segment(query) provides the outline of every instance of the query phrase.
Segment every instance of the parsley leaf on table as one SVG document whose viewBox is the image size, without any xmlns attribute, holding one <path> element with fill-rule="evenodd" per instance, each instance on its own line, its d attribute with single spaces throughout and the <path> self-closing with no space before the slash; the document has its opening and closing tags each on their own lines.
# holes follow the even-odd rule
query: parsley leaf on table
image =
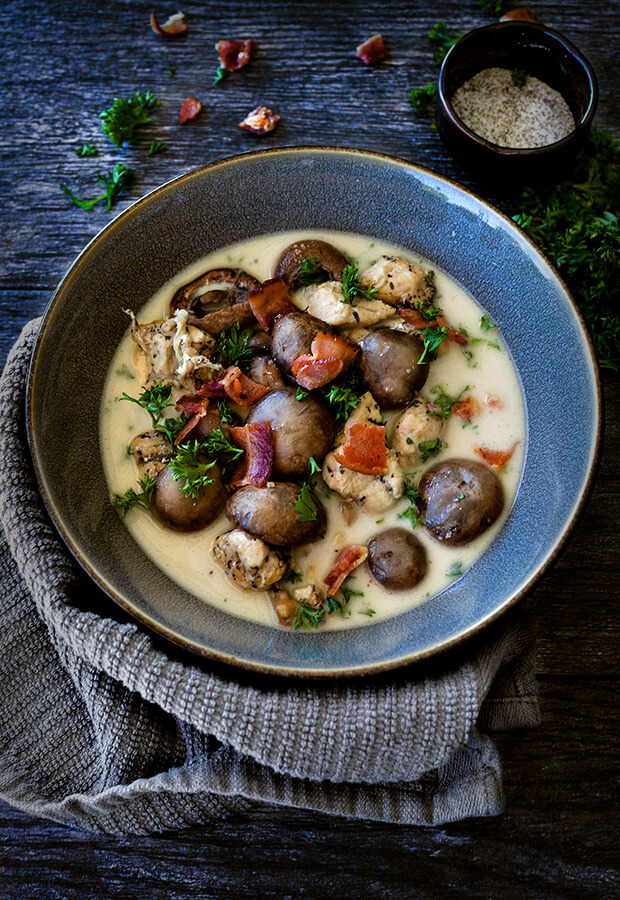
<svg viewBox="0 0 620 900">
<path fill-rule="evenodd" d="M 435 107 L 437 96 L 437 88 L 435 84 L 428 83 L 422 88 L 410 90 L 410 105 L 416 112 L 420 116 L 426 117 L 430 118 Z"/>
<path fill-rule="evenodd" d="M 433 60 L 436 65 L 440 65 L 451 47 L 458 42 L 463 35 L 459 35 L 453 39 L 448 33 L 445 21 L 439 20 L 433 27 L 428 34 L 429 41 L 436 45 L 433 56 Z"/>
<path fill-rule="evenodd" d="M 148 91 L 143 95 L 138 91 L 129 98 L 115 98 L 111 107 L 100 113 L 103 133 L 109 137 L 115 147 L 119 148 L 125 143 L 131 142 L 135 129 L 150 122 L 151 120 L 150 112 L 161 105 L 161 100 Z"/>
<path fill-rule="evenodd" d="M 96 180 L 104 184 L 106 190 L 102 195 L 92 200 L 81 200 L 73 195 L 66 184 L 62 183 L 61 187 L 64 192 L 76 206 L 86 211 L 91 211 L 95 205 L 106 200 L 106 211 L 110 210 L 112 204 L 112 200 L 124 189 L 131 180 L 133 176 L 133 171 L 129 168 L 119 163 L 112 171 L 98 175 Z"/>
</svg>

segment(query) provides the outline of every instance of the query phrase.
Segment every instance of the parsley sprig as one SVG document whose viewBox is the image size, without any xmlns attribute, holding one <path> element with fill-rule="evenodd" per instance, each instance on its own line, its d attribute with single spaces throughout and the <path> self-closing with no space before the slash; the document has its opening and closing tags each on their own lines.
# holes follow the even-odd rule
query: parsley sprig
<svg viewBox="0 0 620 900">
<path fill-rule="evenodd" d="M 120 148 L 125 143 L 131 142 L 135 129 L 150 122 L 151 120 L 150 112 L 161 105 L 161 100 L 148 91 L 143 95 L 138 90 L 131 98 L 115 98 L 112 106 L 100 113 L 103 133 L 109 137 L 115 147 Z"/>
<path fill-rule="evenodd" d="M 351 598 L 355 596 L 363 597 L 364 593 L 353 588 L 350 578 L 346 579 L 335 597 L 326 597 L 326 604 L 328 615 L 338 612 L 344 616 L 346 608 L 350 602 Z"/>
<path fill-rule="evenodd" d="M 74 196 L 66 184 L 62 183 L 61 188 L 74 204 L 85 211 L 91 211 L 96 204 L 106 201 L 106 211 L 110 210 L 113 201 L 122 190 L 126 187 L 133 177 L 133 170 L 119 163 L 113 170 L 98 175 L 97 180 L 105 186 L 105 192 L 98 197 L 92 200 L 82 200 Z"/>
<path fill-rule="evenodd" d="M 188 442 L 180 445 L 177 449 L 177 453 L 168 464 L 174 480 L 184 479 L 184 484 L 180 486 L 179 490 L 186 495 L 194 499 L 198 498 L 200 489 L 209 484 L 213 483 L 213 479 L 209 474 L 210 470 L 216 465 L 216 461 L 211 459 L 206 461 L 202 458 L 203 446 L 200 441 L 194 440 L 193 444 Z"/>
<path fill-rule="evenodd" d="M 408 520 L 414 530 L 418 524 L 423 525 L 424 521 L 418 510 L 418 506 L 421 500 L 421 494 L 410 480 L 406 480 L 403 494 L 404 498 L 408 500 L 410 505 L 406 510 L 399 514 L 399 518 Z"/>
<path fill-rule="evenodd" d="M 422 354 L 418 360 L 418 364 L 422 364 L 426 362 L 426 357 L 436 351 L 439 346 L 448 336 L 447 330 L 445 326 L 435 327 L 428 325 L 422 333 L 422 337 L 424 346 Z"/>
<path fill-rule="evenodd" d="M 363 382 L 363 377 L 359 366 L 353 364 L 347 372 L 344 386 L 332 385 L 326 386 L 323 393 L 337 421 L 346 421 L 357 406 L 361 396 L 365 389 Z"/>
<path fill-rule="evenodd" d="M 124 392 L 120 399 L 129 401 L 134 403 L 146 410 L 150 417 L 154 428 L 158 427 L 164 411 L 171 403 L 171 386 L 165 386 L 160 383 L 148 389 L 144 389 L 138 398 L 131 397 Z"/>
<path fill-rule="evenodd" d="M 301 487 L 295 505 L 297 512 L 296 518 L 298 522 L 304 522 L 315 521 L 317 517 L 317 507 L 312 497 L 309 484 L 305 481 Z"/>
<path fill-rule="evenodd" d="M 305 286 L 316 284 L 323 283 L 329 280 L 329 276 L 318 264 L 316 258 L 311 257 L 303 259 L 298 274 L 297 279 L 300 285 Z"/>
<path fill-rule="evenodd" d="M 469 389 L 469 385 L 466 385 L 459 394 L 454 397 L 449 396 L 439 384 L 432 388 L 432 392 L 435 396 L 433 403 L 440 409 L 436 410 L 427 410 L 427 415 L 434 416 L 446 419 L 451 415 L 452 407 L 465 393 Z"/>
<path fill-rule="evenodd" d="M 422 88 L 410 90 L 410 104 L 419 116 L 430 118 L 435 108 L 437 99 L 437 88 L 435 84 L 429 83 Z"/>
<path fill-rule="evenodd" d="M 147 152 L 147 156 L 153 156 L 165 151 L 168 149 L 166 144 L 163 141 L 153 140 Z"/>
<path fill-rule="evenodd" d="M 312 628 L 316 629 L 325 616 L 325 609 L 322 607 L 317 608 L 309 606 L 305 601 L 299 604 L 293 625 L 293 629 L 296 630 L 300 628 Z"/>
<path fill-rule="evenodd" d="M 80 147 L 77 148 L 75 152 L 78 157 L 93 157 L 98 155 L 98 151 L 95 146 L 87 143 L 83 143 Z"/>
<path fill-rule="evenodd" d="M 151 494 L 156 484 L 156 480 L 147 475 L 144 479 L 138 480 L 139 492 L 132 488 L 128 489 L 124 495 L 114 495 L 112 499 L 113 505 L 122 512 L 124 517 L 132 508 L 140 506 L 147 510 L 150 510 L 150 504 Z"/>
<path fill-rule="evenodd" d="M 443 445 L 441 438 L 434 439 L 436 440 L 423 441 L 418 444 L 418 448 L 420 452 L 422 462 L 426 462 L 427 460 L 436 456 L 441 452 Z"/>
<path fill-rule="evenodd" d="M 359 298 L 367 300 L 373 300 L 378 289 L 374 288 L 370 289 L 363 289 L 359 283 L 359 268 L 358 264 L 350 264 L 344 268 L 342 276 L 343 302 L 350 305 L 354 305 Z"/>
<path fill-rule="evenodd" d="M 250 329 L 242 332 L 238 321 L 229 329 L 220 333 L 216 340 L 217 346 L 222 358 L 222 364 L 227 367 L 230 366 L 236 366 L 243 371 L 247 371 L 251 363 L 253 357 L 253 353 L 252 349 L 248 347 L 248 343 L 254 332 Z"/>
<path fill-rule="evenodd" d="M 213 79 L 213 85 L 215 86 L 219 84 L 228 77 L 229 72 L 221 65 L 216 68 Z"/>
<path fill-rule="evenodd" d="M 436 65 L 441 65 L 447 53 L 453 45 L 457 43 L 463 35 L 459 35 L 453 38 L 448 33 L 445 21 L 440 20 L 433 26 L 428 35 L 429 41 L 436 45 L 433 55 L 433 60 Z"/>
</svg>

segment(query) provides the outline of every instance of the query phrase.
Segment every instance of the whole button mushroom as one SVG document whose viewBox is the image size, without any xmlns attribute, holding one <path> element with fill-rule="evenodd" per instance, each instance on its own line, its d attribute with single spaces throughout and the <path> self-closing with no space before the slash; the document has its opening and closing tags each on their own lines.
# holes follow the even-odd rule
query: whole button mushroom
<svg viewBox="0 0 620 900">
<path fill-rule="evenodd" d="M 274 390 L 255 404 L 246 420 L 248 424 L 263 422 L 267 422 L 271 425 L 274 444 L 273 472 L 285 476 L 305 476 L 310 457 L 314 457 L 317 463 L 321 462 L 330 448 L 334 439 L 335 425 L 334 418 L 323 403 L 311 395 L 297 401 L 295 389 L 286 387 L 280 390 Z"/>
<path fill-rule="evenodd" d="M 501 483 L 493 471 L 481 463 L 466 459 L 450 459 L 434 465 L 424 473 L 418 486 L 421 497 L 418 509 L 423 517 L 426 531 L 439 542 L 457 547 L 469 543 L 480 535 L 495 522 L 503 509 L 504 495 Z"/>
<path fill-rule="evenodd" d="M 426 575 L 428 565 L 426 552 L 424 546 L 411 532 L 402 528 L 394 527 L 382 532 L 372 538 L 368 544 L 369 555 L 367 563 L 372 576 L 381 586 L 389 590 L 398 591 L 410 589 L 418 585 Z"/>
<path fill-rule="evenodd" d="M 181 490 L 184 484 L 184 478 L 174 480 L 172 471 L 168 465 L 159 473 L 152 498 L 151 509 L 164 525 L 179 531 L 188 532 L 203 528 L 217 517 L 223 508 L 228 494 L 222 483 L 219 466 L 215 465 L 209 472 L 210 483 L 199 488 L 197 497 L 193 498 Z"/>
<path fill-rule="evenodd" d="M 365 380 L 370 391 L 381 408 L 391 409 L 408 405 L 427 380 L 429 368 L 428 364 L 417 364 L 424 350 L 423 342 L 415 335 L 397 331 L 382 327 L 368 335 L 363 341 L 360 365 Z"/>
<path fill-rule="evenodd" d="M 299 521 L 297 503 L 301 489 L 296 485 L 290 483 L 276 482 L 261 488 L 248 485 L 235 492 L 228 500 L 225 511 L 228 518 L 245 531 L 261 539 L 268 544 L 276 546 L 293 547 L 318 540 L 324 532 L 326 525 L 326 514 L 324 508 L 318 499 L 312 492 L 307 492 L 316 509 L 316 518 L 310 521 Z"/>
<path fill-rule="evenodd" d="M 275 360 L 279 368 L 287 375 L 292 377 L 292 365 L 299 356 L 310 354 L 312 342 L 319 332 L 331 332 L 331 328 L 320 320 L 302 311 L 298 311 L 285 314 L 277 318 L 273 327 L 271 338 L 271 355 Z"/>
</svg>

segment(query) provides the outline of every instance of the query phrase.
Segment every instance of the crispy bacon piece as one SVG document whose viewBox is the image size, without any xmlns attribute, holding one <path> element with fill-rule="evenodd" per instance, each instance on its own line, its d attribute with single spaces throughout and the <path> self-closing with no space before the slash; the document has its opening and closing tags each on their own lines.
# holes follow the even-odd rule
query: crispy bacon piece
<svg viewBox="0 0 620 900">
<path fill-rule="evenodd" d="M 201 397 L 196 394 L 194 395 L 185 395 L 179 398 L 175 406 L 176 411 L 191 415 L 184 427 L 174 440 L 177 447 L 207 414 L 209 402 L 208 398 Z"/>
<path fill-rule="evenodd" d="M 278 115 L 273 114 L 271 110 L 261 106 L 258 106 L 246 116 L 244 120 L 238 126 L 243 129 L 259 135 L 262 135 L 272 131 L 280 119 Z"/>
<path fill-rule="evenodd" d="M 253 53 L 254 47 L 254 41 L 250 39 L 246 41 L 242 40 L 230 41 L 232 40 L 222 40 L 218 41 L 215 47 L 219 57 L 221 67 L 230 72 L 238 70 L 248 64 Z"/>
<path fill-rule="evenodd" d="M 513 443 L 512 447 L 505 451 L 494 450 L 486 447 L 482 447 L 474 446 L 473 449 L 482 459 L 486 463 L 496 472 L 501 472 L 505 466 L 511 459 L 517 447 L 520 442 L 518 440 Z"/>
<path fill-rule="evenodd" d="M 267 388 L 251 380 L 236 366 L 231 366 L 226 369 L 216 381 L 202 384 L 197 388 L 197 392 L 200 396 L 222 398 L 226 396 L 243 408 L 248 408 L 269 392 Z"/>
<path fill-rule="evenodd" d="M 196 117 L 200 112 L 202 108 L 202 105 L 200 101 L 193 97 L 188 97 L 183 103 L 180 111 L 179 120 L 181 124 L 185 124 L 188 121 Z"/>
<path fill-rule="evenodd" d="M 297 310 L 290 298 L 287 286 L 282 278 L 276 277 L 262 283 L 259 288 L 249 293 L 248 300 L 252 312 L 264 331 L 270 332 L 275 320 L 278 316 Z"/>
<path fill-rule="evenodd" d="M 299 385 L 306 389 L 311 390 L 326 385 L 348 367 L 360 349 L 340 336 L 320 331 L 313 340 L 311 347 L 311 354 L 305 354 L 297 357 L 292 366 L 292 373 Z"/>
<path fill-rule="evenodd" d="M 484 404 L 491 410 L 502 409 L 503 407 L 503 403 L 500 398 L 494 395 L 490 394 L 486 394 L 483 399 Z"/>
<path fill-rule="evenodd" d="M 466 337 L 458 331 L 450 327 L 445 317 L 441 314 L 430 320 L 425 320 L 419 311 L 402 307 L 398 309 L 398 313 L 401 318 L 417 330 L 422 331 L 428 326 L 434 327 L 445 327 L 449 340 L 454 343 L 464 346 L 469 342 Z"/>
<path fill-rule="evenodd" d="M 272 469 L 274 453 L 274 445 L 271 425 L 267 422 L 260 423 L 248 424 L 242 427 L 232 427 L 230 431 L 231 437 L 235 444 L 245 451 L 241 461 L 230 483 L 232 487 L 237 488 L 250 484 L 261 488 L 269 481 Z"/>
<path fill-rule="evenodd" d="M 349 545 L 342 550 L 338 556 L 332 568 L 323 581 L 327 589 L 326 593 L 328 597 L 334 597 L 346 578 L 368 557 L 368 551 L 367 547 L 358 545 Z"/>
<path fill-rule="evenodd" d="M 184 13 L 180 12 L 170 16 L 161 26 L 158 22 L 155 11 L 152 11 L 150 19 L 151 26 L 154 32 L 161 36 L 166 38 L 177 37 L 187 31 L 187 26 L 183 23 Z"/>
<path fill-rule="evenodd" d="M 377 476 L 387 474 L 387 453 L 385 439 L 385 429 L 381 426 L 370 423 L 348 423 L 346 427 L 347 442 L 334 452 L 334 457 L 337 462 L 349 469 L 363 474 Z"/>
<path fill-rule="evenodd" d="M 358 46 L 356 52 L 356 57 L 363 61 L 367 65 L 379 62 L 385 58 L 385 49 L 383 39 L 381 34 L 376 34 Z"/>
<path fill-rule="evenodd" d="M 475 417 L 479 412 L 479 408 L 477 403 L 471 395 L 470 394 L 452 404 L 451 409 L 452 414 L 453 414 L 464 421 L 469 421 Z"/>
<path fill-rule="evenodd" d="M 545 24 L 526 8 L 516 8 L 518 9 L 510 10 L 500 17 L 500 21 L 523 21 L 532 22 L 538 24 Z"/>
</svg>

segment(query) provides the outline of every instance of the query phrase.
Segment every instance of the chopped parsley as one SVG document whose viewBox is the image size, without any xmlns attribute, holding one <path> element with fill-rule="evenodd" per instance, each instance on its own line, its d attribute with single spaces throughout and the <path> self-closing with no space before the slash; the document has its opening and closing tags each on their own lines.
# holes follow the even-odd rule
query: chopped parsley
<svg viewBox="0 0 620 900">
<path fill-rule="evenodd" d="M 183 444 L 178 447 L 176 456 L 172 458 L 168 464 L 174 480 L 184 479 L 184 483 L 179 489 L 182 493 L 197 500 L 201 488 L 214 482 L 208 473 L 216 464 L 215 460 L 202 461 L 200 457 L 204 447 L 198 440 L 194 440 L 193 445 L 189 443 Z"/>
<path fill-rule="evenodd" d="M 437 89 L 436 85 L 429 83 L 422 88 L 410 90 L 410 104 L 419 116 L 430 118 L 435 107 L 437 96 Z"/>
<path fill-rule="evenodd" d="M 453 39 L 448 33 L 445 21 L 441 20 L 435 24 L 428 34 L 429 41 L 436 45 L 433 55 L 433 60 L 436 65 L 440 65 L 451 47 L 458 42 L 463 35 L 459 35 Z"/>
<path fill-rule="evenodd" d="M 164 386 L 162 383 L 154 385 L 150 390 L 145 388 L 138 398 L 129 397 L 124 391 L 120 399 L 129 401 L 136 404 L 147 411 L 152 421 L 153 428 L 157 428 L 162 417 L 164 410 L 170 405 L 171 395 L 171 386 Z"/>
<path fill-rule="evenodd" d="M 451 415 L 452 406 L 469 390 L 469 385 L 466 385 L 456 397 L 451 397 L 445 393 L 441 386 L 437 385 L 432 389 L 432 393 L 436 395 L 433 404 L 440 408 L 437 410 L 427 410 L 427 415 L 435 416 L 446 419 Z"/>
<path fill-rule="evenodd" d="M 161 105 L 161 100 L 156 97 L 149 91 L 143 96 L 139 91 L 129 98 L 115 98 L 112 106 L 101 113 L 102 127 L 103 133 L 109 137 L 115 147 L 119 148 L 125 143 L 131 142 L 135 129 L 150 122 L 151 120 L 150 112 Z"/>
<path fill-rule="evenodd" d="M 363 597 L 364 593 L 360 591 L 356 590 L 352 587 L 350 578 L 345 580 L 335 597 L 326 597 L 327 612 L 330 615 L 338 611 L 343 616 L 346 608 L 350 602 L 351 598 L 355 596 Z"/>
<path fill-rule="evenodd" d="M 137 492 L 132 488 L 128 489 L 124 495 L 114 495 L 112 499 L 113 505 L 125 515 L 135 507 L 140 506 L 149 511 L 150 505 L 151 494 L 156 484 L 156 479 L 147 476 L 137 482 L 141 492 Z"/>
<path fill-rule="evenodd" d="M 211 460 L 216 461 L 220 467 L 222 481 L 226 483 L 231 473 L 231 469 L 233 465 L 244 453 L 243 449 L 231 444 L 221 428 L 217 428 L 208 433 L 201 445 L 201 451 L 208 456 Z"/>
<path fill-rule="evenodd" d="M 497 342 L 488 340 L 488 339 L 474 337 L 469 339 L 471 344 L 485 344 L 501 352 L 501 347 Z"/>
<path fill-rule="evenodd" d="M 228 77 L 228 71 L 221 65 L 216 68 L 213 79 L 213 85 L 216 86 Z"/>
<path fill-rule="evenodd" d="M 422 462 L 425 462 L 429 459 L 437 455 L 441 452 L 443 444 L 441 439 L 439 438 L 434 440 L 424 441 L 419 443 L 418 446 L 421 456 Z"/>
<path fill-rule="evenodd" d="M 403 495 L 411 504 L 407 510 L 399 514 L 399 518 L 408 520 L 413 530 L 418 524 L 423 525 L 424 521 L 418 510 L 417 506 L 421 500 L 421 494 L 409 480 L 406 480 Z"/>
<path fill-rule="evenodd" d="M 424 345 L 423 351 L 418 361 L 418 365 L 426 362 L 427 355 L 432 354 L 448 336 L 447 331 L 445 326 L 435 328 L 431 326 L 427 326 L 422 334 Z"/>
<path fill-rule="evenodd" d="M 528 76 L 527 71 L 516 68 L 511 71 L 511 76 L 514 86 L 520 88 L 524 87 Z"/>
<path fill-rule="evenodd" d="M 490 15 L 498 17 L 502 15 L 505 3 L 505 0 L 478 0 L 478 5 L 486 12 Z"/>
<path fill-rule="evenodd" d="M 369 300 L 373 300 L 378 289 L 374 288 L 370 289 L 363 289 L 359 283 L 359 269 L 358 264 L 350 264 L 344 268 L 342 276 L 343 302 L 350 305 L 354 305 L 358 298 Z"/>
<path fill-rule="evenodd" d="M 309 391 L 305 390 L 301 387 L 297 387 L 296 394 L 296 400 L 299 401 L 303 400 L 304 398 L 308 396 Z"/>
<path fill-rule="evenodd" d="M 224 366 L 236 366 L 243 371 L 247 371 L 253 358 L 253 350 L 247 346 L 253 334 L 251 329 L 242 332 L 238 321 L 227 331 L 222 331 L 216 339 L 218 349 L 222 358 L 222 362 Z"/>
<path fill-rule="evenodd" d="M 302 485 L 295 504 L 297 512 L 296 518 L 298 522 L 304 522 L 315 521 L 317 517 L 317 508 L 312 497 L 308 483 L 304 482 Z"/>
<path fill-rule="evenodd" d="M 316 461 L 312 455 L 308 462 L 308 476 L 310 477 L 316 473 L 321 473 L 321 468 Z"/>
<path fill-rule="evenodd" d="M 424 320 L 431 321 L 435 319 L 443 312 L 442 308 L 437 307 L 419 302 L 415 307 L 416 310 Z"/>
<path fill-rule="evenodd" d="M 219 400 L 217 403 L 217 407 L 220 414 L 221 424 L 228 424 L 233 421 L 233 414 L 225 400 Z"/>
<path fill-rule="evenodd" d="M 147 156 L 152 156 L 158 154 L 167 150 L 167 145 L 161 141 L 153 140 L 147 152 Z"/>
<path fill-rule="evenodd" d="M 369 608 L 366 610 L 359 611 L 360 614 L 363 615 L 370 617 L 374 616 L 376 614 L 374 609 Z"/>
<path fill-rule="evenodd" d="M 490 318 L 487 314 L 483 314 L 479 322 L 479 326 L 482 331 L 486 332 L 496 327 L 496 325 Z"/>
<path fill-rule="evenodd" d="M 346 421 L 357 406 L 364 390 L 363 379 L 361 371 L 357 365 L 352 365 L 347 372 L 344 386 L 331 385 L 325 388 L 324 395 L 337 421 Z"/>
<path fill-rule="evenodd" d="M 298 273 L 297 279 L 300 285 L 305 286 L 322 283 L 329 280 L 329 276 L 318 264 L 316 258 L 311 257 L 303 259 Z"/>
<path fill-rule="evenodd" d="M 474 354 L 469 350 L 463 348 L 462 353 L 466 361 L 468 367 L 473 368 L 477 368 L 477 363 L 474 358 Z"/>
<path fill-rule="evenodd" d="M 298 572 L 291 568 L 290 567 L 281 580 L 287 583 L 296 584 L 300 583 L 303 579 L 302 574 Z"/>
<path fill-rule="evenodd" d="M 452 564 L 446 573 L 447 576 L 455 578 L 463 575 L 462 566 L 462 561 L 457 561 Z"/>
<path fill-rule="evenodd" d="M 98 149 L 93 145 L 85 143 L 78 147 L 75 152 L 78 157 L 93 157 L 98 155 Z"/>
<path fill-rule="evenodd" d="M 81 200 L 73 195 L 66 184 L 62 183 L 61 188 L 63 191 L 76 206 L 86 211 L 91 211 L 96 204 L 106 201 L 106 211 L 110 210 L 113 201 L 117 196 L 129 183 L 133 177 L 133 170 L 120 164 L 111 171 L 97 175 L 97 181 L 101 182 L 105 187 L 105 192 L 98 197 L 92 200 Z"/>
<path fill-rule="evenodd" d="M 325 616 L 325 609 L 321 607 L 315 608 L 310 606 L 305 602 L 301 602 L 298 608 L 295 619 L 293 623 L 293 629 L 296 630 L 300 628 L 312 628 L 316 629 Z"/>
</svg>

